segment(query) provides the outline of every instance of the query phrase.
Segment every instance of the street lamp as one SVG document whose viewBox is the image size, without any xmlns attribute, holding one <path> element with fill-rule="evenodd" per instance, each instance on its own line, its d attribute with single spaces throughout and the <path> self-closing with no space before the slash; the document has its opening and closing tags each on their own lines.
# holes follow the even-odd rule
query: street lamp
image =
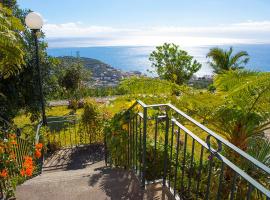
<svg viewBox="0 0 270 200">
<path fill-rule="evenodd" d="M 38 45 L 38 41 L 37 34 L 39 32 L 43 25 L 43 21 L 42 16 L 38 13 L 34 12 L 30 12 L 25 18 L 25 22 L 28 28 L 31 29 L 34 37 L 35 43 L 35 50 L 36 58 L 35 58 L 37 70 L 38 70 L 38 82 L 39 86 L 40 98 L 42 110 L 42 120 L 43 124 L 47 124 L 45 112 L 45 107 L 43 91 L 41 77 L 41 73 L 39 61 Z"/>
</svg>

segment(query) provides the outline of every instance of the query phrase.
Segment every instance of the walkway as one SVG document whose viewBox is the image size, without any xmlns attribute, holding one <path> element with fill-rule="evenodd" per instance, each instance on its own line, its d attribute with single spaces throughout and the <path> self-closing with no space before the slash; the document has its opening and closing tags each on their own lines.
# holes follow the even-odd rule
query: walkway
<svg viewBox="0 0 270 200">
<path fill-rule="evenodd" d="M 17 188 L 16 196 L 18 200 L 89 200 L 120 200 L 129 199 L 133 200 L 171 199 L 169 193 L 159 185 L 149 185 L 145 191 L 141 190 L 139 183 L 134 174 L 126 170 L 114 168 L 114 169 L 106 167 L 101 155 L 103 147 L 99 146 L 90 146 L 71 149 L 61 150 L 54 154 L 45 161 L 44 166 L 44 172 L 40 175 L 29 180 Z"/>
</svg>

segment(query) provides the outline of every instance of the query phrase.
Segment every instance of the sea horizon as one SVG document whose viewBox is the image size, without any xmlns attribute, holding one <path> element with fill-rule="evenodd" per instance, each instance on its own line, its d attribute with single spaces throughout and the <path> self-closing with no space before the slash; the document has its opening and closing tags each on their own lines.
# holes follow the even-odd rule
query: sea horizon
<svg viewBox="0 0 270 200">
<path fill-rule="evenodd" d="M 103 46 L 81 47 L 52 47 L 48 48 L 48 54 L 55 57 L 62 56 L 77 56 L 78 52 L 81 57 L 86 57 L 90 58 L 97 59 L 117 69 L 124 71 L 139 71 L 148 75 L 150 75 L 148 70 L 152 70 L 151 63 L 149 60 L 149 56 L 152 51 L 155 50 L 155 46 L 134 46 L 131 45 L 127 46 Z M 211 45 L 190 46 L 186 46 L 180 47 L 186 51 L 198 61 L 202 64 L 202 68 L 196 73 L 197 76 L 212 75 L 212 70 L 208 63 L 208 58 L 207 60 L 206 55 L 211 48 L 216 47 L 224 48 L 228 49 L 230 46 L 234 46 L 234 52 L 243 50 L 248 52 L 250 56 L 250 62 L 246 65 L 246 69 L 258 71 L 270 71 L 270 44 L 239 44 L 235 45 Z"/>
</svg>

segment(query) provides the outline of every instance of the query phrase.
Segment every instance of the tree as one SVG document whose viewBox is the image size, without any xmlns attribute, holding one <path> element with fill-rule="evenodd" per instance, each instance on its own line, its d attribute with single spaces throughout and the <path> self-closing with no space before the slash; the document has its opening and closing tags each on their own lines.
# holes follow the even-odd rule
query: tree
<svg viewBox="0 0 270 200">
<path fill-rule="evenodd" d="M 214 84 L 216 88 L 216 93 L 206 92 L 195 92 L 184 96 L 181 100 L 182 106 L 186 108 L 190 112 L 194 113 L 195 116 L 199 116 L 199 120 L 209 125 L 211 129 L 213 129 L 217 132 L 225 137 L 229 141 L 243 150 L 248 151 L 250 141 L 264 136 L 264 132 L 270 128 L 270 73 L 264 72 L 253 72 L 241 70 L 237 70 L 233 71 L 230 71 L 217 75 L 214 80 Z"/>
<path fill-rule="evenodd" d="M 0 112 L 2 117 L 8 120 L 10 120 L 17 114 L 20 109 L 24 109 L 26 112 L 31 114 L 31 119 L 34 120 L 38 119 L 41 110 L 39 92 L 37 85 L 37 69 L 34 60 L 35 57 L 34 50 L 35 49 L 33 36 L 30 30 L 25 27 L 27 26 L 22 26 L 22 31 L 14 31 L 16 36 L 20 33 L 20 41 L 22 42 L 23 50 L 23 54 L 22 61 L 16 58 L 16 52 L 20 52 L 10 48 L 5 57 L 7 65 L 6 64 L 3 72 L 5 75 L 0 75 Z M 40 62 L 45 98 L 56 92 L 59 88 L 58 81 L 56 77 L 58 71 L 57 70 L 58 63 L 56 59 L 49 56 L 46 52 L 47 44 L 43 39 L 45 36 L 41 31 L 39 34 L 39 50 Z M 9 10 L 6 19 L 12 18 L 14 22 L 13 25 L 20 24 L 24 24 L 25 17 L 31 10 L 20 10 L 16 4 L 11 6 L 13 11 L 6 8 L 2 10 Z M 4 46 L 0 48 L 0 52 L 4 49 L 8 47 L 5 43 L 13 43 L 13 37 L 10 39 L 6 39 L 3 44 Z M 10 65 L 18 60 L 18 64 Z M 2 58 L 0 53 L 0 63 Z M 2 29 L 2 21 L 0 26 Z M 9 35 L 5 35 L 6 38 Z M 18 45 L 21 43 L 15 43 Z M 0 35 L 2 34 L 0 30 Z M 2 15 L 1 11 L 0 15 Z"/>
<path fill-rule="evenodd" d="M 151 53 L 149 59 L 152 63 L 152 67 L 154 67 L 158 75 L 163 79 L 168 80 L 172 82 L 180 85 L 186 83 L 192 76 L 195 73 L 201 68 L 201 64 L 195 60 L 194 61 L 192 56 L 188 55 L 189 54 L 185 51 L 181 50 L 179 46 L 172 44 L 170 44 L 166 43 L 161 46 L 156 47 L 156 50 Z"/>
<path fill-rule="evenodd" d="M 0 4 L 0 25 L 1 23 L 0 30 L 0 75 L 4 78 L 8 78 L 8 77 L 17 73 L 21 70 L 22 66 L 24 63 L 24 48 L 22 38 L 18 31 L 24 31 L 24 28 L 20 20 L 12 15 L 12 10 L 8 9 L 7 7 L 3 7 L 1 3 Z"/>
<path fill-rule="evenodd" d="M 74 91 L 78 90 L 82 88 L 86 82 L 90 80 L 91 73 L 80 63 L 74 63 L 69 66 L 66 66 L 66 68 L 64 72 L 63 77 L 59 79 L 60 83 L 66 90 L 70 91 Z"/>
<path fill-rule="evenodd" d="M 207 58 L 210 58 L 211 60 L 209 63 L 212 68 L 213 68 L 215 73 L 221 73 L 224 71 L 240 69 L 244 68 L 244 66 L 248 63 L 249 59 L 249 56 L 247 52 L 245 51 L 240 51 L 233 55 L 233 49 L 231 46 L 230 49 L 227 51 L 223 49 L 219 48 L 213 48 L 209 50 L 211 51 L 207 54 Z"/>
<path fill-rule="evenodd" d="M 10 9 L 14 8 L 16 5 L 16 0 L 0 0 L 0 4 L 2 4 L 4 6 L 9 8 Z"/>
<path fill-rule="evenodd" d="M 90 79 L 91 75 L 90 71 L 89 71 L 83 66 L 78 58 L 77 60 L 71 63 L 68 63 L 63 60 L 61 64 L 62 68 L 64 69 L 61 76 L 59 78 L 59 84 L 63 87 L 65 88 L 66 95 L 70 98 L 77 101 L 81 98 L 83 88 L 85 88 L 86 84 Z"/>
</svg>

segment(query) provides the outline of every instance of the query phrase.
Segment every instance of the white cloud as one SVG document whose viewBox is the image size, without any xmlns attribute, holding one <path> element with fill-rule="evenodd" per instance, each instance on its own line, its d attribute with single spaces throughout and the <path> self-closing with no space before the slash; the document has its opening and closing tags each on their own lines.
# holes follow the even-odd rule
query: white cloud
<svg viewBox="0 0 270 200">
<path fill-rule="evenodd" d="M 133 45 L 141 45 L 145 46 L 150 45 L 158 45 L 167 42 L 172 42 L 186 46 L 206 45 L 229 44 L 240 44 L 263 43 L 270 43 L 270 21 L 248 21 L 243 23 L 228 24 L 213 26 L 189 27 L 180 27 L 170 26 L 131 28 L 121 28 L 105 26 L 92 26 L 86 25 L 80 22 L 73 22 L 61 24 L 45 24 L 43 29 L 45 32 L 49 42 L 49 46 L 54 47 L 64 47 L 95 46 L 110 46 Z"/>
</svg>

